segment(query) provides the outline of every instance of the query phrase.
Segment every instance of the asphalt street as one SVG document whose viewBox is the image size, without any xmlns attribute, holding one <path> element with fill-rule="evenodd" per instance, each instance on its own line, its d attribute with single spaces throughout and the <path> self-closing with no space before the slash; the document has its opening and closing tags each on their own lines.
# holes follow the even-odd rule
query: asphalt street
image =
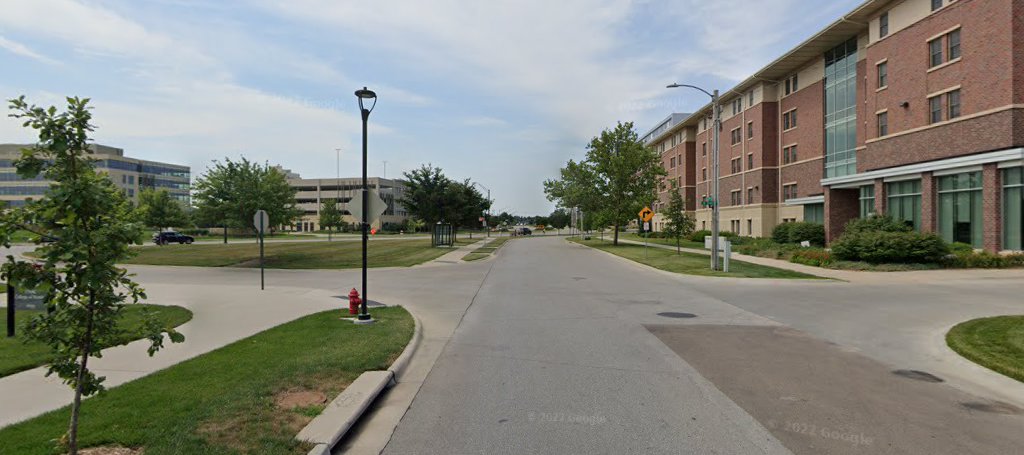
<svg viewBox="0 0 1024 455">
<path fill-rule="evenodd" d="M 907 282 L 873 286 L 835 281 L 721 279 L 670 275 L 557 239 L 531 239 L 507 243 L 496 259 L 477 266 L 491 269 L 384 450 L 388 454 L 467 453 L 797 453 L 954 453 L 1007 454 L 1024 445 L 1021 384 L 965 362 L 944 348 L 940 337 L 950 325 L 975 316 L 1024 312 L 1018 280 L 976 277 L 928 282 L 909 274 Z"/>
</svg>

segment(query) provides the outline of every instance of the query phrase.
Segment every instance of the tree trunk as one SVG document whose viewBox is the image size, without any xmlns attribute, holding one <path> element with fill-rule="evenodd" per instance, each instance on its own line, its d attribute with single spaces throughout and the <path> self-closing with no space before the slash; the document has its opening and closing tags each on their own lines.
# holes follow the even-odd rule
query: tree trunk
<svg viewBox="0 0 1024 455">
<path fill-rule="evenodd" d="M 226 222 L 223 226 L 223 243 L 226 244 L 228 243 L 228 230 L 226 224 Z"/>
<path fill-rule="evenodd" d="M 619 232 L 619 224 L 617 221 L 614 225 L 614 233 L 613 246 L 618 246 Z"/>
<path fill-rule="evenodd" d="M 77 376 L 75 391 L 68 433 L 68 455 L 77 455 L 78 450 L 77 443 L 77 434 L 82 392 L 82 382 L 86 371 L 89 354 L 91 350 L 93 326 L 93 299 L 90 295 L 90 302 L 89 306 L 90 310 L 85 337 L 85 341 L 83 345 L 82 359 Z"/>
<path fill-rule="evenodd" d="M 681 254 L 680 243 L 680 237 L 678 236 L 676 237 L 677 243 L 677 255 Z"/>
</svg>

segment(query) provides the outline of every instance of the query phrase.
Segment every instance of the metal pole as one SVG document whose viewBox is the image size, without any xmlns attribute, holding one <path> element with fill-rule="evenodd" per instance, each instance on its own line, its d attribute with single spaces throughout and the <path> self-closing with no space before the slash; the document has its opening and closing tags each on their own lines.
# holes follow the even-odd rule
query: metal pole
<svg viewBox="0 0 1024 455">
<path fill-rule="evenodd" d="M 712 97 L 713 113 L 714 117 L 713 128 L 713 150 L 712 154 L 713 182 L 712 194 L 714 203 L 712 209 L 712 270 L 719 270 L 719 218 L 720 194 L 719 183 L 720 169 L 719 148 L 721 124 L 721 115 L 719 103 L 719 91 L 714 89 Z"/>
<path fill-rule="evenodd" d="M 7 337 L 15 337 L 15 289 L 11 283 L 8 283 L 6 290 L 7 296 Z"/>
<path fill-rule="evenodd" d="M 362 297 L 361 312 L 358 316 L 358 320 L 370 320 L 367 308 L 368 295 L 367 290 L 367 257 L 369 217 L 368 179 L 367 174 L 367 124 L 370 111 L 363 107 L 362 112 L 362 213 L 361 221 L 362 231 Z"/>
<path fill-rule="evenodd" d="M 260 258 L 261 280 L 261 290 L 265 290 L 264 263 L 264 220 L 262 216 L 260 216 L 259 234 L 260 252 Z"/>
</svg>

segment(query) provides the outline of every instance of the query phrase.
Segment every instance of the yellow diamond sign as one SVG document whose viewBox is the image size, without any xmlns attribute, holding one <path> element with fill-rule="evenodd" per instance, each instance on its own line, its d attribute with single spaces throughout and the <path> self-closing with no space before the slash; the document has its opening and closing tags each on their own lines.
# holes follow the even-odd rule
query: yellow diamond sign
<svg viewBox="0 0 1024 455">
<path fill-rule="evenodd" d="M 639 214 L 640 219 L 644 222 L 649 222 L 652 218 L 653 220 L 654 212 L 648 207 L 646 207 L 640 211 Z"/>
</svg>

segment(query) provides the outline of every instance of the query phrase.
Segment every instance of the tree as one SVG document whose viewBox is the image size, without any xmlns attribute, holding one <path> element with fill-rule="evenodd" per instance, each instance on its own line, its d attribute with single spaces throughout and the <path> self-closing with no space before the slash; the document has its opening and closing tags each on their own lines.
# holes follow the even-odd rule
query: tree
<svg viewBox="0 0 1024 455">
<path fill-rule="evenodd" d="M 336 199 L 326 199 L 322 201 L 319 219 L 321 226 L 327 228 L 328 230 L 329 241 L 331 241 L 331 234 L 334 228 L 339 228 L 344 224 L 342 212 L 340 210 Z"/>
<path fill-rule="evenodd" d="M 677 254 L 680 254 L 680 242 L 682 237 L 691 235 L 695 227 L 695 220 L 685 212 L 685 204 L 677 182 L 673 179 L 671 182 L 669 204 L 666 215 L 668 221 L 665 227 L 665 233 L 676 240 L 677 246 Z"/>
<path fill-rule="evenodd" d="M 232 227 L 255 231 L 252 220 L 257 210 L 265 210 L 268 214 L 271 231 L 276 227 L 290 224 L 301 215 L 301 211 L 295 208 L 295 198 L 296 189 L 290 186 L 284 173 L 279 169 L 265 164 L 261 165 L 251 162 L 244 158 L 237 162 L 227 158 L 223 163 L 217 161 L 195 182 L 193 196 L 200 218 L 209 221 L 214 221 L 223 226 L 225 230 L 225 244 L 227 240 L 226 231 L 228 227 Z"/>
<path fill-rule="evenodd" d="M 31 179 L 41 175 L 53 182 L 44 197 L 0 214 L 0 242 L 8 248 L 15 231 L 31 226 L 36 234 L 38 261 L 27 262 L 8 255 L 1 272 L 11 286 L 43 290 L 48 311 L 32 317 L 26 325 L 26 334 L 30 339 L 47 344 L 51 349 L 52 358 L 47 369 L 47 375 L 55 374 L 74 389 L 68 432 L 62 440 L 71 455 L 78 454 L 78 433 L 81 399 L 103 390 L 103 379 L 88 369 L 88 359 L 100 356 L 101 346 L 110 345 L 119 332 L 117 322 L 126 301 L 136 303 L 145 297 L 144 291 L 118 263 L 132 255 L 131 246 L 143 232 L 141 226 L 133 220 L 128 199 L 106 176 L 96 173 L 89 149 L 89 133 L 93 131 L 88 99 L 67 98 L 67 110 L 59 113 L 55 107 L 45 109 L 29 104 L 21 97 L 10 101 L 11 117 L 24 120 L 23 125 L 38 130 L 38 144 L 22 150 L 22 156 L 14 163 L 20 178 Z M 162 347 L 165 332 L 173 343 L 184 339 L 172 329 L 162 327 L 156 319 L 149 317 L 144 323 L 150 356 Z M 54 241 L 41 244 L 44 237 Z"/>
<path fill-rule="evenodd" d="M 565 210 L 561 209 L 557 209 L 552 212 L 548 219 L 552 227 L 556 228 L 556 233 L 560 234 L 560 230 L 566 227 L 570 223 L 571 217 Z"/>
<path fill-rule="evenodd" d="M 478 225 L 480 216 L 490 208 L 490 203 L 475 187 L 469 179 L 459 182 L 453 181 L 444 175 L 442 170 L 429 164 L 409 172 L 405 172 L 406 188 L 399 202 L 404 206 L 410 215 L 430 225 L 443 221 L 450 223 L 455 227 Z"/>
<path fill-rule="evenodd" d="M 601 218 L 614 226 L 614 244 L 617 245 L 620 227 L 628 222 L 646 205 L 655 199 L 659 178 L 667 174 L 662 166 L 659 154 L 641 142 L 631 122 L 620 123 L 613 129 L 607 129 L 588 143 L 586 159 L 578 164 L 570 160 L 566 168 L 560 170 L 560 180 L 549 180 L 543 183 L 549 200 L 556 201 L 561 208 L 580 207 L 584 212 L 594 215 L 602 214 Z"/>
<path fill-rule="evenodd" d="M 159 190 L 146 189 L 139 194 L 139 204 L 135 210 L 137 218 L 146 226 L 161 229 L 171 227 L 188 225 L 189 219 L 179 202 L 173 199 L 168 191 L 163 189 Z"/>
</svg>

